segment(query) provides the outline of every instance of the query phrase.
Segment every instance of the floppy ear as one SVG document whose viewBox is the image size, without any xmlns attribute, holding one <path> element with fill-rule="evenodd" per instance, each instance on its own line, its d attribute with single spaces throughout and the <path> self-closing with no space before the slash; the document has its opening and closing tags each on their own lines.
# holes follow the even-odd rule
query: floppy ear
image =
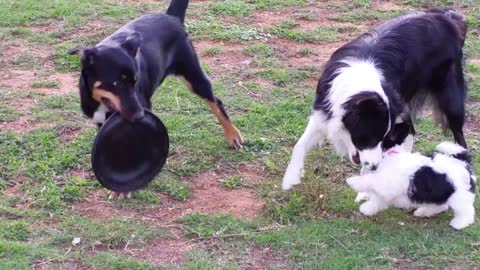
<svg viewBox="0 0 480 270">
<path fill-rule="evenodd" d="M 135 57 L 142 43 L 142 38 L 139 34 L 135 32 L 130 35 L 121 46 L 127 51 L 130 56 Z"/>
<path fill-rule="evenodd" d="M 82 57 L 83 57 L 84 53 L 84 51 L 88 48 L 83 46 L 82 46 L 78 46 L 72 49 L 68 50 L 68 54 L 71 55 L 77 54 L 78 55 Z"/>
<path fill-rule="evenodd" d="M 87 48 L 87 47 L 82 46 L 78 46 L 73 49 L 72 49 L 67 52 L 71 55 L 76 54 L 80 56 L 82 60 L 87 60 L 87 63 L 92 64 L 95 62 L 96 55 L 97 53 L 97 49 L 94 47 Z"/>
</svg>

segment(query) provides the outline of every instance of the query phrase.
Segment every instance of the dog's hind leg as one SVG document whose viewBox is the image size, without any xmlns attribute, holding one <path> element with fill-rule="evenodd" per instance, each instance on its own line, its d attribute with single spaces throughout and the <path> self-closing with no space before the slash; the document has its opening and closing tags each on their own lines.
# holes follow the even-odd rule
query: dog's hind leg
<svg viewBox="0 0 480 270">
<path fill-rule="evenodd" d="M 453 209 L 454 214 L 454 218 L 450 221 L 450 226 L 458 230 L 462 229 L 473 223 L 475 218 L 475 213 L 474 204 L 475 194 L 467 191 L 463 192 L 457 192 L 452 195 L 448 201 L 448 206 Z"/>
<path fill-rule="evenodd" d="M 228 145 L 233 148 L 237 149 L 241 149 L 244 142 L 243 138 L 240 132 L 232 123 L 225 109 L 221 100 L 214 96 L 211 83 L 203 71 L 193 47 L 190 43 L 185 41 L 178 46 L 178 50 L 176 58 L 175 71 L 176 74 L 188 88 L 192 92 L 204 99 L 204 100 L 209 106 L 214 115 L 216 116 L 223 129 Z"/>
<path fill-rule="evenodd" d="M 461 63 L 456 63 L 449 66 L 444 78 L 445 78 L 442 84 L 437 84 L 435 88 L 439 91 L 434 93 L 440 113 L 445 115 L 448 127 L 452 131 L 454 138 L 457 143 L 465 148 L 467 148 L 464 136 L 463 129 L 465 114 L 465 102 L 466 88 Z M 443 77 L 434 77 L 438 79 Z"/>
<path fill-rule="evenodd" d="M 292 156 L 284 176 L 283 178 L 282 187 L 283 190 L 287 190 L 300 183 L 300 180 L 303 175 L 304 165 L 304 161 L 305 157 L 309 150 L 315 146 L 319 146 L 323 143 L 324 135 L 325 137 L 324 126 L 325 117 L 322 112 L 315 111 L 310 118 L 309 122 L 303 134 L 294 147 L 292 154 Z"/>
</svg>

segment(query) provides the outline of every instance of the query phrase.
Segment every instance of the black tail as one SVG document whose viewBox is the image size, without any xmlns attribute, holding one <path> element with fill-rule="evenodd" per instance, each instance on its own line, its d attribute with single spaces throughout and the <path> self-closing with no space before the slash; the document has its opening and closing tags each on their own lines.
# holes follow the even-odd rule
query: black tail
<svg viewBox="0 0 480 270">
<path fill-rule="evenodd" d="M 186 13 L 186 12 L 188 5 L 189 0 L 172 0 L 166 12 L 166 14 L 179 18 L 183 25 Z"/>
</svg>

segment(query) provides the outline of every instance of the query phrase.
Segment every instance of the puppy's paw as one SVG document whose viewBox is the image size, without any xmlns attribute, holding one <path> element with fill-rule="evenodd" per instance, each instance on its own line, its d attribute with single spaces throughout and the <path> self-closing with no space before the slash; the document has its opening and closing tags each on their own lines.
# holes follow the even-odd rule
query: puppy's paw
<svg viewBox="0 0 480 270">
<path fill-rule="evenodd" d="M 359 203 L 363 201 L 368 201 L 368 194 L 364 192 L 359 192 L 356 197 L 354 201 L 355 203 Z"/>
<path fill-rule="evenodd" d="M 359 176 L 355 176 L 351 177 L 348 177 L 346 181 L 349 186 L 354 190 L 360 193 L 362 193 L 361 189 L 363 185 L 362 180 L 363 179 Z"/>
<path fill-rule="evenodd" d="M 236 127 L 232 125 L 228 130 L 225 130 L 225 134 L 227 142 L 227 143 L 229 146 L 229 147 L 234 149 L 239 150 L 243 147 L 244 141 L 244 140 L 240 132 Z"/>
<path fill-rule="evenodd" d="M 460 230 L 474 223 L 474 217 L 469 217 L 463 216 L 461 217 L 456 217 L 450 221 L 450 226 L 457 230 Z"/>
<path fill-rule="evenodd" d="M 372 202 L 367 201 L 360 206 L 359 211 L 363 214 L 367 216 L 372 216 L 378 213 L 379 209 L 377 205 L 374 203 L 370 203 Z"/>
<path fill-rule="evenodd" d="M 109 195 L 108 199 L 110 200 L 114 200 L 127 199 L 131 198 L 131 193 L 129 192 L 119 192 L 109 191 Z"/>
<path fill-rule="evenodd" d="M 291 189 L 292 187 L 301 183 L 301 178 L 304 173 L 303 172 L 303 168 L 288 168 L 283 178 L 282 185 L 282 190 L 286 191 L 287 190 Z"/>
</svg>

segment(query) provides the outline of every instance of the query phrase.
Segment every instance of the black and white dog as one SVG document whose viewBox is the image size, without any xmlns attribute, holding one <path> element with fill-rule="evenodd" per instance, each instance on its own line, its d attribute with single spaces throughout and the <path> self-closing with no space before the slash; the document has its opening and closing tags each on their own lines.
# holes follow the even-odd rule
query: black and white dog
<svg viewBox="0 0 480 270">
<path fill-rule="evenodd" d="M 414 215 L 418 217 L 430 217 L 445 211 L 451 208 L 455 214 L 450 224 L 454 229 L 461 229 L 473 223 L 475 214 L 474 206 L 476 179 L 471 167 L 471 156 L 468 150 L 456 144 L 449 142 L 443 142 L 436 147 L 438 152 L 428 156 L 417 153 L 406 152 L 402 147 L 396 146 L 385 152 L 377 170 L 358 176 L 354 176 L 347 179 L 347 184 L 364 197 L 367 201 L 360 206 L 360 212 L 366 215 L 371 216 L 392 206 L 406 209 L 415 208 Z"/>
<path fill-rule="evenodd" d="M 417 111 L 426 103 L 432 105 L 438 122 L 451 130 L 456 142 L 466 148 L 463 132 L 466 88 L 462 68 L 463 56 L 462 50 L 466 34 L 466 26 L 462 15 L 453 10 L 437 10 L 414 12 L 390 20 L 335 51 L 325 66 L 319 81 L 311 117 L 304 133 L 294 147 L 291 159 L 283 179 L 282 188 L 287 190 L 299 183 L 303 175 L 304 161 L 307 152 L 316 145 L 322 144 L 325 137 L 332 143 L 339 155 L 348 155 L 351 161 L 369 170 L 375 170 L 382 158 L 382 150 L 390 147 L 383 144 L 402 144 L 407 150 L 412 151 L 414 130 L 411 121 Z"/>
</svg>

